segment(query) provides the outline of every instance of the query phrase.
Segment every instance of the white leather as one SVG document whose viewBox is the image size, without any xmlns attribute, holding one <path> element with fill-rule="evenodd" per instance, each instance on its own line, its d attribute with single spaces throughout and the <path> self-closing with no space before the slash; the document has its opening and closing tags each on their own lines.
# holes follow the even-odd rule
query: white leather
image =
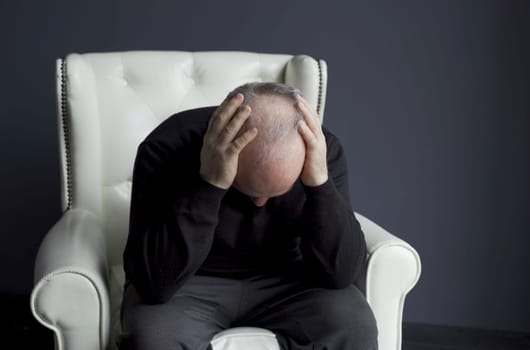
<svg viewBox="0 0 530 350">
<path fill-rule="evenodd" d="M 368 253 L 366 268 L 357 284 L 364 292 L 376 318 L 379 331 L 378 337 L 379 349 L 397 350 L 401 349 L 402 339 L 402 317 L 405 297 L 418 281 L 421 273 L 421 264 L 419 256 L 416 250 L 406 242 L 390 233 L 359 213 L 354 213 L 365 235 Z"/>
<path fill-rule="evenodd" d="M 212 350 L 244 349 L 261 350 L 279 350 L 278 343 L 275 334 L 271 331 L 260 328 L 248 327 L 238 327 L 223 331 L 214 336 L 211 342 Z"/>
<path fill-rule="evenodd" d="M 323 118 L 327 80 L 326 62 L 306 56 L 277 55 L 242 52 L 178 52 L 134 51 L 110 53 L 72 54 L 57 62 L 58 120 L 62 174 L 62 203 L 65 214 L 48 233 L 39 250 L 35 271 L 35 284 L 31 300 L 32 311 L 37 319 L 56 333 L 56 349 L 115 349 L 114 339 L 119 332 L 119 314 L 124 280 L 122 254 L 128 230 L 132 169 L 138 145 L 150 131 L 171 114 L 190 108 L 219 104 L 230 90 L 248 81 L 279 81 L 298 87 Z M 361 215 L 356 213 L 365 233 L 369 249 L 367 267 L 358 283 L 376 314 L 379 330 L 380 350 L 401 349 L 401 318 L 404 299 L 419 277 L 420 262 L 414 249 Z M 236 328 L 220 333 L 212 341 L 215 350 L 279 349 L 273 333 L 262 329 Z"/>
<path fill-rule="evenodd" d="M 34 315 L 41 323 L 55 332 L 57 349 L 74 349 L 78 350 L 101 349 L 108 342 L 110 327 L 110 309 L 107 285 L 107 262 L 105 244 L 101 222 L 94 214 L 82 209 L 73 209 L 66 212 L 47 234 L 39 249 L 36 260 L 35 277 L 35 286 L 31 295 L 31 308 Z"/>
<path fill-rule="evenodd" d="M 324 60 L 317 61 L 310 56 L 299 56 L 293 57 L 287 64 L 285 75 L 285 83 L 296 87 L 301 86 L 301 87 L 320 86 L 325 90 L 317 89 L 307 89 L 304 91 L 304 97 L 311 105 L 317 109 L 321 120 L 323 120 L 326 91 L 325 89 L 327 84 L 323 82 L 327 82 L 327 66 Z"/>
</svg>

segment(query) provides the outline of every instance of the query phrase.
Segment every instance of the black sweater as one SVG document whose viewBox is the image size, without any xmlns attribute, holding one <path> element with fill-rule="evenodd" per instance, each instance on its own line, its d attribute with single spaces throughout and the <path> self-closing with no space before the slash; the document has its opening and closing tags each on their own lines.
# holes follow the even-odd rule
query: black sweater
<svg viewBox="0 0 530 350">
<path fill-rule="evenodd" d="M 216 107 L 208 107 L 178 113 L 168 118 L 152 131 L 138 147 L 133 173 L 129 229 L 129 234 L 124 254 L 124 266 L 127 283 L 133 283 L 145 303 L 164 303 L 194 274 L 220 276 L 239 279 L 258 274 L 285 274 L 306 280 L 313 285 L 328 288 L 344 288 L 356 279 L 366 255 L 366 245 L 363 233 L 350 205 L 346 161 L 339 140 L 325 128 L 329 177 L 327 183 L 314 187 L 306 187 L 298 180 L 290 191 L 283 195 L 269 199 L 265 206 L 259 208 L 245 195 L 233 188 L 223 190 L 204 181 L 199 174 L 202 139 L 210 117 Z"/>
</svg>

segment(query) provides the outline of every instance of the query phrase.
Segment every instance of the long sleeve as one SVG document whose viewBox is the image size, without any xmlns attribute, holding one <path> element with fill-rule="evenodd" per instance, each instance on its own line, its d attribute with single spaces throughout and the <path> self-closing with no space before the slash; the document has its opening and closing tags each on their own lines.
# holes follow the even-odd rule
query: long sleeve
<svg viewBox="0 0 530 350">
<path fill-rule="evenodd" d="M 327 288 L 343 288 L 354 282 L 359 273 L 366 256 L 366 244 L 363 232 L 353 213 L 349 199 L 348 174 L 346 161 L 342 147 L 335 136 L 324 130 L 327 143 L 327 156 L 329 177 L 327 182 L 319 186 L 313 187 L 305 187 L 307 199 L 303 211 L 303 232 L 300 246 L 303 258 L 304 271 L 312 282 Z"/>
<path fill-rule="evenodd" d="M 178 289 L 201 265 L 209 253 L 218 219 L 218 213 L 222 197 L 226 191 L 209 184 L 191 170 L 185 171 L 170 166 L 175 163 L 175 159 L 168 159 L 164 146 L 144 142 L 139 146 L 134 166 L 129 227 L 129 234 L 124 254 L 124 267 L 127 281 L 133 284 L 145 303 L 162 303 L 168 300 Z M 190 167 L 189 163 L 180 164 L 184 167 Z"/>
</svg>

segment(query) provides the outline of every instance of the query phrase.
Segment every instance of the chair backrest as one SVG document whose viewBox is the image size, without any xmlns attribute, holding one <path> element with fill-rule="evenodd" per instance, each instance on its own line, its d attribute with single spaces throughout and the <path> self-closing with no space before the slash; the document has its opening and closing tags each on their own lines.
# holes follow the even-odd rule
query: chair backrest
<svg viewBox="0 0 530 350">
<path fill-rule="evenodd" d="M 126 52 L 71 54 L 64 59 L 57 60 L 58 119 L 62 173 L 62 209 L 84 208 L 101 217 L 108 242 L 109 265 L 121 264 L 122 253 L 128 230 L 130 197 L 133 166 L 138 145 L 155 127 L 172 114 L 188 109 L 219 104 L 232 89 L 247 82 L 256 81 L 268 81 L 281 82 L 297 87 L 323 118 L 327 81 L 327 67 L 325 61 L 302 55 L 265 54 L 241 52 L 130 51 Z"/>
</svg>

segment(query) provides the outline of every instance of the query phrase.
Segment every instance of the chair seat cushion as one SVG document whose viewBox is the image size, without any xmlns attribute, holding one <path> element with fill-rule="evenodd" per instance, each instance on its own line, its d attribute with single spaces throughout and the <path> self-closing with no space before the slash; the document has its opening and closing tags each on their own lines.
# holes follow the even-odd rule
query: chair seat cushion
<svg viewBox="0 0 530 350">
<path fill-rule="evenodd" d="M 278 350 L 280 349 L 274 333 L 266 329 L 249 327 L 238 327 L 225 330 L 215 335 L 211 342 L 213 350 L 244 350 L 248 349 L 259 350 Z"/>
</svg>

